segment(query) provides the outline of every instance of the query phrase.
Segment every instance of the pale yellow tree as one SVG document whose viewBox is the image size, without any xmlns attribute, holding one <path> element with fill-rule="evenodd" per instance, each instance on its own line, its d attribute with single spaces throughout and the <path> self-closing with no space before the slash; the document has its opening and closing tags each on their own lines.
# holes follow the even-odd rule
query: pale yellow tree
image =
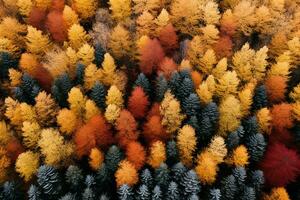
<svg viewBox="0 0 300 200">
<path fill-rule="evenodd" d="M 27 151 L 25 152 L 20 154 L 17 159 L 16 162 L 15 167 L 17 172 L 23 177 L 26 182 L 30 180 L 36 173 L 38 169 L 39 165 L 39 156 L 38 154 L 31 151 Z"/>
<path fill-rule="evenodd" d="M 84 64 L 84 65 L 88 65 L 92 63 L 94 60 L 95 59 L 94 54 L 95 51 L 93 47 L 90 45 L 86 43 L 82 45 L 79 49 L 77 53 L 78 60 Z"/>
<path fill-rule="evenodd" d="M 96 65 L 92 63 L 93 64 L 89 64 L 84 70 L 84 88 L 87 90 L 93 89 L 92 88 L 96 82 L 100 80 L 100 72 L 96 66 Z"/>
<path fill-rule="evenodd" d="M 215 25 L 212 25 L 210 24 L 206 26 L 202 28 L 201 27 L 201 31 L 202 35 L 201 35 L 203 42 L 206 42 L 204 43 L 208 46 L 214 45 L 212 44 L 216 43 L 219 38 L 219 31 Z"/>
<path fill-rule="evenodd" d="M 32 122 L 26 121 L 24 122 L 23 123 L 22 130 L 23 142 L 25 145 L 27 147 L 31 149 L 35 149 L 39 146 L 37 145 L 40 138 L 40 133 L 41 129 L 40 125 L 36 122 Z"/>
<path fill-rule="evenodd" d="M 159 35 L 160 32 L 163 27 L 167 26 L 170 22 L 170 17 L 168 11 L 164 8 L 163 8 L 158 16 L 156 17 L 154 23 L 155 21 L 156 27 L 156 35 Z"/>
<path fill-rule="evenodd" d="M 137 25 L 137 32 L 140 37 L 144 35 L 151 37 L 154 36 L 156 26 L 155 24 L 153 15 L 147 11 L 145 11 L 140 15 L 139 15 L 136 21 Z"/>
<path fill-rule="evenodd" d="M 69 28 L 74 24 L 79 24 L 79 18 L 77 14 L 72 8 L 67 5 L 65 5 L 63 12 L 63 18 L 65 23 L 68 28 Z"/>
<path fill-rule="evenodd" d="M 128 18 L 130 17 L 131 13 L 131 1 L 129 0 L 109 0 L 109 4 L 110 6 L 109 8 L 112 12 L 112 17 L 117 21 L 123 21 Z"/>
<path fill-rule="evenodd" d="M 219 23 L 220 15 L 219 8 L 217 3 L 211 0 L 204 5 L 203 10 L 203 18 L 206 24 L 217 24 Z"/>
<path fill-rule="evenodd" d="M 5 100 L 5 105 L 6 109 L 5 112 L 5 116 L 9 119 L 11 124 L 17 126 L 21 127 L 23 122 L 21 111 L 20 105 L 18 101 L 16 101 L 10 97 L 7 97 Z"/>
<path fill-rule="evenodd" d="M 27 51 L 38 55 L 43 54 L 46 52 L 50 45 L 50 41 L 48 37 L 48 36 L 42 34 L 42 31 L 38 30 L 35 28 L 31 26 L 28 26 L 27 30 L 28 32 L 26 36 L 26 41 Z"/>
<path fill-rule="evenodd" d="M 87 19 L 95 15 L 96 10 L 98 5 L 98 1 L 96 0 L 73 0 L 73 4 L 74 8 L 82 20 L 83 19 Z"/>
<path fill-rule="evenodd" d="M 208 152 L 212 155 L 212 159 L 218 164 L 219 164 L 223 162 L 225 157 L 227 154 L 227 150 L 224 138 L 220 136 L 215 136 L 211 141 L 207 149 Z"/>
<path fill-rule="evenodd" d="M 213 76 L 217 79 L 220 79 L 225 73 L 227 69 L 228 64 L 227 63 L 227 58 L 222 58 L 215 67 L 216 68 L 213 68 L 212 72 Z"/>
<path fill-rule="evenodd" d="M 219 79 L 217 79 L 216 88 L 216 95 L 220 97 L 224 98 L 229 95 L 232 94 L 234 94 L 233 95 L 237 93 L 237 91 L 240 80 L 239 80 L 235 71 L 226 71 L 224 75 Z"/>
<path fill-rule="evenodd" d="M 250 112 L 251 107 L 252 103 L 253 93 L 251 89 L 246 87 L 244 88 L 240 91 L 239 90 L 238 96 L 240 101 L 241 107 L 241 114 L 243 117 L 247 116 Z"/>
<path fill-rule="evenodd" d="M 205 74 L 210 74 L 212 69 L 215 64 L 217 64 L 216 56 L 214 50 L 210 49 L 209 48 L 199 60 L 198 65 L 197 67 Z"/>
<path fill-rule="evenodd" d="M 73 87 L 70 91 L 68 95 L 68 100 L 67 98 L 69 105 L 70 103 L 70 110 L 74 112 L 78 119 L 83 118 L 85 110 L 85 104 L 87 99 L 84 95 L 79 88 L 75 87 Z"/>
<path fill-rule="evenodd" d="M 114 104 L 109 104 L 106 108 L 105 113 L 104 115 L 106 119 L 109 123 L 114 124 L 114 122 L 115 122 L 117 118 L 119 118 L 120 113 L 121 109 L 116 105 Z"/>
<path fill-rule="evenodd" d="M 90 40 L 90 38 L 86 31 L 84 29 L 80 24 L 74 23 L 68 30 L 68 36 L 69 42 L 71 47 L 75 49 L 78 49 L 84 44 Z"/>
</svg>

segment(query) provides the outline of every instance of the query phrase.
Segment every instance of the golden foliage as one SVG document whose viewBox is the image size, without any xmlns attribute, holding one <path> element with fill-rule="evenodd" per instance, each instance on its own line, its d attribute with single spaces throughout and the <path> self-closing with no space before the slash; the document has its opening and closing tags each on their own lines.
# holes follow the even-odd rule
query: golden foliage
<svg viewBox="0 0 300 200">
<path fill-rule="evenodd" d="M 9 39 L 14 42 L 15 45 L 19 47 L 24 47 L 24 43 L 25 44 L 23 33 L 24 35 L 26 32 L 26 26 L 20 23 L 16 18 L 10 17 L 5 17 L 1 20 L 0 27 L 0 37 L 4 37 Z M 10 31 L 7 31 L 8 30 Z"/>
<path fill-rule="evenodd" d="M 38 8 L 45 10 L 48 8 L 50 8 L 52 1 L 53 0 L 34 0 L 35 2 L 35 6 Z"/>
<path fill-rule="evenodd" d="M 238 93 L 239 101 L 240 99 L 241 110 L 241 114 L 243 117 L 248 115 L 250 112 L 251 107 L 252 103 L 253 93 L 251 89 L 246 87 Z"/>
<path fill-rule="evenodd" d="M 227 69 L 227 58 L 225 57 L 226 58 L 222 58 L 218 63 L 214 69 L 212 70 L 212 74 L 216 79 L 220 79 L 225 73 Z"/>
<path fill-rule="evenodd" d="M 78 24 L 79 22 L 78 16 L 76 12 L 70 7 L 66 5 L 65 6 L 63 12 L 63 18 L 65 23 L 68 28 L 72 26 L 74 24 Z"/>
<path fill-rule="evenodd" d="M 130 5 L 131 1 L 129 0 L 109 0 L 109 4 L 110 6 L 109 8 L 112 12 L 112 16 L 115 20 L 119 21 L 123 21 L 127 18 L 130 17 L 131 13 L 131 7 Z"/>
<path fill-rule="evenodd" d="M 193 38 L 190 42 L 188 47 L 187 56 L 190 62 L 193 66 L 197 66 L 201 57 L 202 57 L 205 52 L 204 53 L 205 46 L 204 42 L 203 42 L 201 37 L 198 35 L 197 35 L 193 37 Z"/>
<path fill-rule="evenodd" d="M 201 101 L 205 104 L 207 104 L 211 102 L 212 100 L 213 95 L 209 90 L 208 85 L 206 81 L 203 81 L 199 86 L 199 87 L 196 91 Z"/>
<path fill-rule="evenodd" d="M 27 30 L 28 32 L 26 36 L 26 42 L 27 50 L 32 53 L 35 54 L 40 55 L 38 54 L 43 54 L 46 52 L 50 45 L 50 42 L 48 36 L 42 34 L 42 31 L 38 30 L 35 28 L 31 26 L 28 26 Z"/>
<path fill-rule="evenodd" d="M 220 16 L 219 7 L 218 9 L 218 4 L 213 1 L 208 1 L 205 5 L 203 9 L 203 18 L 206 24 L 218 24 L 219 22 Z"/>
<path fill-rule="evenodd" d="M 159 34 L 162 28 L 168 25 L 170 21 L 170 17 L 168 11 L 164 8 L 163 8 L 160 13 L 155 19 L 155 21 L 154 21 L 157 27 L 156 28 L 156 34 Z"/>
<path fill-rule="evenodd" d="M 43 125 L 47 126 L 55 122 L 55 118 L 57 114 L 58 110 L 58 106 L 53 98 L 52 98 L 50 94 L 48 96 L 46 92 L 42 91 L 35 97 L 35 101 L 36 103 L 34 107 L 37 115 L 38 116 L 38 120 L 41 125 Z"/>
<path fill-rule="evenodd" d="M 94 170 L 98 170 L 101 166 L 104 160 L 104 155 L 99 149 L 95 148 L 93 148 L 90 153 L 89 158 L 89 163 L 90 167 Z"/>
<path fill-rule="evenodd" d="M 0 37 L 0 51 L 7 52 L 12 53 L 10 54 L 18 55 L 20 50 L 19 47 L 16 46 L 12 40 L 2 37 Z"/>
<path fill-rule="evenodd" d="M 98 70 L 95 64 L 90 64 L 85 68 L 84 73 L 84 88 L 88 90 L 92 89 L 92 88 L 99 79 L 99 75 Z"/>
<path fill-rule="evenodd" d="M 240 103 L 238 99 L 231 95 L 230 95 L 223 100 L 222 101 L 219 107 L 220 116 L 219 121 L 219 134 L 223 136 L 226 136 L 228 133 L 229 132 L 236 130 L 240 124 L 241 114 L 241 107 Z"/>
<path fill-rule="evenodd" d="M 253 6 L 251 1 L 236 1 L 239 3 L 234 7 L 233 14 L 236 19 L 237 19 L 239 28 L 246 36 L 249 36 L 252 32 L 253 26 L 255 25 L 256 19 L 254 14 L 255 10 L 255 6 L 254 4 Z"/>
<path fill-rule="evenodd" d="M 41 129 L 38 123 L 36 122 L 32 122 L 27 121 L 23 122 L 22 130 L 23 142 L 25 145 L 27 147 L 31 149 L 36 149 L 37 147 L 38 142 L 40 138 L 40 131 Z"/>
<path fill-rule="evenodd" d="M 145 35 L 149 36 L 153 36 L 155 31 L 155 27 L 154 18 L 151 13 L 147 12 L 149 11 L 144 11 L 137 19 L 136 21 L 137 25 L 137 32 L 139 36 L 143 36 Z"/>
<path fill-rule="evenodd" d="M 68 134 L 72 134 L 75 130 L 77 126 L 77 119 L 76 114 L 72 111 L 67 109 L 63 109 L 61 110 L 60 110 L 57 116 L 57 122 L 60 127 L 59 126 L 60 130 L 61 131 Z"/>
<path fill-rule="evenodd" d="M 293 115 L 294 119 L 297 119 L 295 120 L 300 121 L 300 102 L 297 102 L 293 104 L 292 107 Z"/>
<path fill-rule="evenodd" d="M 73 49 L 74 48 L 68 47 L 65 52 L 68 58 L 68 64 L 70 77 L 73 78 L 76 76 L 76 70 L 77 66 L 76 66 L 78 58 L 77 56 L 77 52 Z"/>
<path fill-rule="evenodd" d="M 98 115 L 101 113 L 95 102 L 89 99 L 88 99 L 85 104 L 85 121 L 89 121 L 89 118 L 90 120 L 93 116 Z"/>
<path fill-rule="evenodd" d="M 9 157 L 7 157 L 6 153 L 7 153 L 5 148 L 1 146 L 0 147 L 0 182 L 1 184 L 7 180 L 8 171 L 11 163 L 11 159 L 10 161 Z"/>
<path fill-rule="evenodd" d="M 223 162 L 224 159 L 227 154 L 227 150 L 225 142 L 223 138 L 224 137 L 216 136 L 211 140 L 211 141 L 208 147 L 207 151 L 212 155 L 212 159 L 218 164 Z"/>
<path fill-rule="evenodd" d="M 104 85 L 108 86 L 113 84 L 117 76 L 116 75 L 116 67 L 114 59 L 109 53 L 105 53 L 104 58 L 104 60 L 102 64 L 102 69 L 101 67 L 99 74 L 100 72 L 101 81 L 102 81 Z"/>
<path fill-rule="evenodd" d="M 155 141 L 157 142 L 152 143 L 148 157 L 148 161 L 147 162 L 150 166 L 154 168 L 158 168 L 162 162 L 165 162 L 166 158 L 166 150 L 165 145 L 164 143 L 160 141 Z"/>
<path fill-rule="evenodd" d="M 298 85 L 294 87 L 292 91 L 289 95 L 290 98 L 295 101 L 300 101 L 300 84 L 298 84 Z"/>
<path fill-rule="evenodd" d="M 197 174 L 201 180 L 201 184 L 202 183 L 206 185 L 208 184 L 209 185 L 214 183 L 215 182 L 218 169 L 218 168 L 217 164 L 213 158 L 213 155 L 207 151 L 203 151 L 197 158 L 197 165 L 195 169 L 195 170 Z"/>
<path fill-rule="evenodd" d="M 73 87 L 70 91 L 68 95 L 68 100 L 67 98 L 69 105 L 70 103 L 70 110 L 74 112 L 74 113 L 77 117 L 78 118 L 82 118 L 83 115 L 85 110 L 86 97 L 84 96 L 79 88 L 75 87 Z"/>
<path fill-rule="evenodd" d="M 33 4 L 31 0 L 17 0 L 17 5 L 19 9 L 20 14 L 25 16 L 29 16 L 30 13 L 33 6 Z"/>
<path fill-rule="evenodd" d="M 11 138 L 12 137 L 9 127 L 6 123 L 5 121 L 0 121 L 0 144 L 2 145 L 6 145 Z"/>
<path fill-rule="evenodd" d="M 209 49 L 204 53 L 203 57 L 200 58 L 198 62 L 198 68 L 205 74 L 210 74 L 211 71 L 213 67 L 217 62 L 216 57 L 214 50 L 210 49 Z"/>
<path fill-rule="evenodd" d="M 83 27 L 79 24 L 74 24 L 69 28 L 68 33 L 68 35 L 69 43 L 71 47 L 77 50 L 84 44 L 88 42 L 90 39 L 90 37 L 86 32 Z"/>
<path fill-rule="evenodd" d="M 219 38 L 219 31 L 216 27 L 215 25 L 208 25 L 202 28 L 201 29 L 202 35 L 202 39 L 205 44 L 209 46 L 214 44 L 215 43 L 216 43 Z"/>
<path fill-rule="evenodd" d="M 258 124 L 260 129 L 263 133 L 270 134 L 271 134 L 271 130 L 272 126 L 271 123 L 272 119 L 271 117 L 270 110 L 267 108 L 263 108 L 259 110 L 256 115 Z"/>
<path fill-rule="evenodd" d="M 270 69 L 268 71 L 268 76 L 280 76 L 284 77 L 289 78 L 290 70 L 291 66 L 289 62 L 285 61 L 280 61 L 272 65 Z"/>
<path fill-rule="evenodd" d="M 20 67 L 20 69 L 24 72 L 28 73 L 29 74 L 34 74 L 35 70 L 39 67 L 39 64 L 37 59 L 35 55 L 33 54 L 27 53 L 23 53 L 21 56 L 19 63 Z"/>
<path fill-rule="evenodd" d="M 10 97 L 7 97 L 5 100 L 5 106 L 6 108 L 5 115 L 9 120 L 10 118 L 10 122 L 12 125 L 21 126 L 23 122 L 21 111 L 20 105 L 19 102 L 16 101 Z"/>
<path fill-rule="evenodd" d="M 21 113 L 22 121 L 26 121 L 35 122 L 37 121 L 37 115 L 33 107 L 34 106 L 29 105 L 26 103 L 21 103 L 20 105 L 20 109 Z"/>
<path fill-rule="evenodd" d="M 124 103 L 123 95 L 122 93 L 116 86 L 112 85 L 108 91 L 107 93 L 106 100 L 106 105 L 115 104 L 117 107 L 122 108 Z"/>
<path fill-rule="evenodd" d="M 69 71 L 68 66 L 68 58 L 65 52 L 63 51 L 59 48 L 54 48 L 47 52 L 46 51 L 45 60 L 42 67 L 44 67 L 49 71 L 52 76 L 52 77 L 56 77 L 65 73 Z"/>
<path fill-rule="evenodd" d="M 133 164 L 130 162 L 126 160 L 124 160 L 120 162 L 119 167 L 115 174 L 116 181 L 117 185 L 117 187 L 119 187 L 124 184 L 127 184 L 128 186 L 132 186 L 136 184 L 137 183 L 139 179 L 138 177 L 138 173 Z"/>
<path fill-rule="evenodd" d="M 179 150 L 181 161 L 181 162 L 187 166 L 191 167 L 193 163 L 193 153 L 195 152 L 196 146 L 196 141 L 197 141 L 194 128 L 188 125 L 184 125 L 180 130 L 177 136 L 177 146 Z"/>
<path fill-rule="evenodd" d="M 95 15 L 96 9 L 97 9 L 98 1 L 96 0 L 73 0 L 74 5 L 73 3 L 74 8 L 78 14 L 79 14 L 80 18 L 85 19 L 89 18 Z"/>
<path fill-rule="evenodd" d="M 95 51 L 93 47 L 86 43 L 87 44 L 85 44 L 79 48 L 78 52 L 77 53 L 78 60 L 82 62 L 83 64 L 87 66 L 87 65 L 91 64 L 94 60 L 94 53 Z"/>
<path fill-rule="evenodd" d="M 106 108 L 105 113 L 105 117 L 108 122 L 112 124 L 116 121 L 117 118 L 119 118 L 120 112 L 121 111 L 120 107 L 116 106 L 118 105 L 113 104 L 109 104 Z"/>
<path fill-rule="evenodd" d="M 39 156 L 38 154 L 31 151 L 27 151 L 25 152 L 20 154 L 18 157 L 15 165 L 16 169 L 17 172 L 20 173 L 21 177 L 23 177 L 26 182 L 31 180 L 31 179 L 36 173 L 38 169 L 39 165 Z"/>
<path fill-rule="evenodd" d="M 241 145 L 234 149 L 231 155 L 228 160 L 228 164 L 229 163 L 237 167 L 244 167 L 249 163 L 248 158 L 249 160 L 249 154 L 248 156 L 247 148 L 243 145 Z"/>
<path fill-rule="evenodd" d="M 300 62 L 300 58 L 299 60 L 300 54 L 300 41 L 299 37 L 294 37 L 293 39 L 287 42 L 288 47 L 291 53 L 291 58 L 292 62 L 294 65 L 298 65 Z"/>
<path fill-rule="evenodd" d="M 263 200 L 290 200 L 289 195 L 285 188 L 283 187 L 277 187 L 272 189 L 270 194 L 267 194 L 263 196 Z"/>
<path fill-rule="evenodd" d="M 235 95 L 237 92 L 238 86 L 240 81 L 237 76 L 237 73 L 234 71 L 227 71 L 221 78 L 217 80 L 216 87 L 216 95 L 220 97 L 225 98 L 229 95 Z"/>
<path fill-rule="evenodd" d="M 9 69 L 9 73 L 10 85 L 13 87 L 15 87 L 21 84 L 22 73 L 19 71 L 12 68 Z"/>
</svg>

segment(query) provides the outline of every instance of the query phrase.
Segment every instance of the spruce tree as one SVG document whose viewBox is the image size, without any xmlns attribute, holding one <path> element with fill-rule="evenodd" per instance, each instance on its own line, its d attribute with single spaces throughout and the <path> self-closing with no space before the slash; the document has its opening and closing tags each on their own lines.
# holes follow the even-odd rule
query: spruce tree
<svg viewBox="0 0 300 200">
<path fill-rule="evenodd" d="M 172 94 L 173 94 L 177 97 L 178 97 L 178 93 L 181 82 L 181 78 L 178 72 L 176 71 L 174 72 L 173 72 L 168 84 L 168 88 L 171 90 Z"/>
<path fill-rule="evenodd" d="M 189 78 L 184 78 L 181 83 L 178 89 L 178 91 L 177 95 L 175 94 L 182 103 L 184 99 L 190 95 L 190 94 L 195 92 L 194 88 L 194 84 L 192 80 Z"/>
<path fill-rule="evenodd" d="M 143 90 L 148 94 L 146 95 L 151 96 L 151 85 L 147 77 L 142 73 L 140 73 L 137 78 L 135 82 L 135 86 L 139 86 L 143 88 Z"/>
<path fill-rule="evenodd" d="M 34 104 L 35 102 L 35 98 L 38 94 L 40 91 L 40 86 L 39 86 L 37 81 L 35 80 L 30 76 L 26 73 L 23 74 L 22 79 L 21 85 L 15 88 L 15 98 L 21 102 L 25 102 L 29 104 Z"/>
<path fill-rule="evenodd" d="M 191 74 L 189 69 L 183 69 L 185 70 L 181 70 L 179 73 L 182 80 L 186 78 L 191 79 L 192 79 Z"/>
<path fill-rule="evenodd" d="M 134 193 L 132 192 L 132 188 L 125 184 L 126 185 L 123 185 L 119 187 L 117 192 L 118 194 L 118 199 L 121 200 L 134 200 Z"/>
<path fill-rule="evenodd" d="M 156 100 L 159 102 L 161 102 L 164 97 L 165 92 L 168 90 L 168 82 L 164 76 L 165 75 L 161 74 L 157 77 L 156 82 Z"/>
<path fill-rule="evenodd" d="M 200 127 L 199 124 L 200 124 L 198 120 L 197 116 L 192 116 L 188 119 L 187 124 L 193 127 L 196 133 L 196 135 L 198 135 L 200 131 Z"/>
<path fill-rule="evenodd" d="M 87 188 L 92 188 L 96 185 L 96 181 L 94 176 L 92 175 L 87 175 L 85 179 L 85 184 Z"/>
<path fill-rule="evenodd" d="M 268 105 L 267 93 L 265 85 L 261 85 L 256 88 L 254 93 L 252 106 L 253 110 L 258 110 L 262 108 L 267 107 Z"/>
<path fill-rule="evenodd" d="M 227 200 L 231 200 L 235 199 L 235 196 L 238 190 L 235 178 L 233 175 L 230 175 L 226 177 L 221 181 L 221 189 L 222 199 Z"/>
<path fill-rule="evenodd" d="M 97 81 L 91 90 L 90 97 L 94 102 L 95 102 L 97 106 L 103 110 L 105 109 L 106 105 L 105 103 L 106 99 L 107 92 L 105 86 L 102 84 L 98 82 Z"/>
<path fill-rule="evenodd" d="M 250 160 L 256 162 L 260 161 L 264 154 L 266 147 L 267 144 L 266 143 L 263 135 L 259 133 L 252 135 L 247 138 L 246 143 L 247 148 L 250 155 Z"/>
<path fill-rule="evenodd" d="M 199 196 L 197 194 L 193 194 L 191 195 L 186 199 L 189 200 L 199 200 Z"/>
<path fill-rule="evenodd" d="M 160 188 L 160 186 L 156 185 L 153 190 L 152 192 L 152 196 L 151 200 L 162 200 L 163 198 L 162 192 Z"/>
<path fill-rule="evenodd" d="M 31 200 L 38 200 L 42 199 L 42 195 L 41 192 L 37 186 L 33 185 L 32 184 L 27 192 L 28 196 L 28 199 Z"/>
<path fill-rule="evenodd" d="M 159 167 L 160 168 L 155 169 L 155 182 L 160 186 L 163 191 L 166 191 L 170 180 L 170 176 L 168 167 L 165 163 L 161 163 Z"/>
<path fill-rule="evenodd" d="M 265 181 L 265 180 L 264 176 L 263 171 L 259 170 L 255 170 L 251 172 L 250 171 L 249 180 L 249 185 L 254 188 L 257 195 L 259 196 L 260 193 L 264 185 Z"/>
<path fill-rule="evenodd" d="M 210 188 L 209 193 L 208 197 L 209 195 L 208 199 L 211 200 L 221 200 L 221 191 L 218 189 L 211 189 Z"/>
<path fill-rule="evenodd" d="M 109 172 L 109 171 L 107 167 L 106 163 L 103 163 L 99 169 L 98 170 L 96 176 L 97 191 L 101 193 L 102 192 L 106 192 L 112 189 L 110 186 L 112 184 L 113 174 Z"/>
<path fill-rule="evenodd" d="M 167 142 L 166 150 L 167 156 L 167 161 L 166 161 L 169 167 L 170 166 L 171 166 L 180 161 L 179 154 L 177 147 L 177 145 L 175 141 L 173 140 L 171 140 Z"/>
<path fill-rule="evenodd" d="M 166 200 L 180 200 L 180 196 L 179 189 L 177 183 L 176 183 L 172 181 L 173 182 L 169 182 L 171 183 L 169 184 L 166 196 Z"/>
<path fill-rule="evenodd" d="M 219 110 L 217 104 L 214 102 L 210 102 L 209 104 L 205 106 L 201 112 L 202 119 L 203 118 L 208 117 L 210 120 L 210 124 L 211 122 L 212 126 L 214 126 L 218 124 L 219 116 Z"/>
<path fill-rule="evenodd" d="M 151 196 L 149 192 L 149 188 L 145 185 L 143 185 L 145 184 L 141 185 L 138 189 L 136 193 L 136 200 L 150 200 Z"/>
<path fill-rule="evenodd" d="M 179 182 L 183 179 L 183 177 L 188 170 L 181 162 L 180 162 L 176 163 L 176 164 L 172 166 L 171 171 L 173 180 L 178 183 Z"/>
<path fill-rule="evenodd" d="M 48 165 L 43 165 L 39 167 L 37 174 L 37 181 L 44 195 L 45 194 L 46 195 L 48 199 L 55 199 L 60 192 L 61 190 L 61 183 L 60 179 L 59 174 L 55 168 Z"/>
<path fill-rule="evenodd" d="M 100 200 L 111 200 L 109 198 L 106 194 L 102 194 L 99 199 Z"/>
<path fill-rule="evenodd" d="M 95 50 L 94 54 L 95 58 L 94 62 L 97 66 L 101 66 L 102 63 L 104 59 L 104 54 L 106 53 L 105 51 L 100 44 L 96 44 L 94 47 Z"/>
<path fill-rule="evenodd" d="M 142 184 L 147 186 L 149 190 L 150 189 L 153 187 L 153 178 L 151 172 L 147 167 L 146 169 L 145 169 L 141 172 L 140 179 L 140 180 Z"/>
<path fill-rule="evenodd" d="M 82 200 L 94 200 L 96 196 L 92 189 L 88 187 L 84 190 L 84 191 L 82 195 Z"/>
<path fill-rule="evenodd" d="M 85 69 L 85 65 L 81 63 L 77 63 L 76 66 L 76 73 L 75 84 L 78 85 L 83 85 L 84 83 Z"/>
<path fill-rule="evenodd" d="M 0 79 L 7 79 L 8 77 L 8 69 L 11 68 L 16 68 L 18 65 L 18 60 L 14 58 L 13 57 L 10 53 L 2 51 L 0 53 Z"/>
<path fill-rule="evenodd" d="M 107 167 L 109 173 L 114 174 L 118 167 L 119 162 L 123 159 L 123 154 L 121 150 L 118 146 L 114 145 L 110 147 L 107 152 L 105 158 L 106 167 Z"/>
<path fill-rule="evenodd" d="M 245 186 L 242 191 L 240 197 L 241 200 L 254 200 L 256 199 L 255 190 L 251 187 Z"/>
<path fill-rule="evenodd" d="M 196 173 L 194 170 L 189 170 L 189 171 L 185 173 L 180 182 L 180 184 L 183 189 L 183 193 L 184 197 L 187 197 L 193 194 L 197 194 L 201 191 L 201 187 L 200 182 Z"/>
<path fill-rule="evenodd" d="M 70 91 L 72 87 L 72 83 L 70 78 L 68 74 L 64 73 L 66 74 L 64 74 L 60 76 L 55 79 L 53 84 L 52 87 L 52 92 L 53 96 L 56 100 L 58 104 L 62 107 L 67 107 L 68 105 L 67 100 L 69 91 Z"/>
<path fill-rule="evenodd" d="M 211 139 L 213 135 L 213 127 L 211 123 L 211 120 L 206 116 L 204 117 L 202 117 L 202 118 L 199 125 L 199 132 L 197 134 L 198 143 L 198 147 L 202 147 L 206 145 Z"/>
<path fill-rule="evenodd" d="M 58 200 L 76 200 L 76 196 L 74 194 L 68 193 L 66 194 L 62 197 Z"/>
<path fill-rule="evenodd" d="M 256 116 L 252 116 L 242 121 L 242 126 L 243 124 L 244 131 L 247 136 L 253 135 L 259 132 L 259 128 Z"/>
<path fill-rule="evenodd" d="M 239 189 L 243 188 L 246 180 L 246 171 L 244 167 L 237 167 L 233 169 L 233 176 L 235 177 L 236 183 L 239 188 Z"/>
<path fill-rule="evenodd" d="M 198 95 L 194 93 L 192 93 L 187 97 L 185 98 L 182 104 L 183 106 L 183 110 L 186 114 L 188 116 L 195 116 L 200 113 L 200 101 Z"/>
<path fill-rule="evenodd" d="M 22 200 L 24 196 L 21 191 L 21 185 L 14 181 L 6 181 L 3 185 L 2 191 L 2 195 L 4 200 Z"/>
<path fill-rule="evenodd" d="M 230 133 L 226 139 L 226 146 L 228 150 L 232 150 L 237 147 L 240 143 L 240 138 L 237 131 L 234 131 Z"/>
<path fill-rule="evenodd" d="M 82 170 L 78 167 L 74 165 L 70 165 L 67 170 L 65 176 L 66 183 L 67 183 L 69 187 L 72 192 L 78 192 L 80 189 L 82 185 L 81 185 L 83 181 L 84 178 L 82 174 Z"/>
</svg>

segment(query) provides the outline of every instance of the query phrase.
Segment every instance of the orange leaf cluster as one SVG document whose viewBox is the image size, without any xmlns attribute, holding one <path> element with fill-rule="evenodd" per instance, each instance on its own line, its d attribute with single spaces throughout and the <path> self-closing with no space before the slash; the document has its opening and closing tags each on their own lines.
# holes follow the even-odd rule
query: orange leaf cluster
<svg viewBox="0 0 300 200">
<path fill-rule="evenodd" d="M 231 38 L 229 36 L 225 35 L 222 35 L 214 45 L 213 48 L 215 52 L 218 57 L 218 58 L 229 57 L 232 55 L 232 48 L 233 44 Z"/>
<path fill-rule="evenodd" d="M 281 103 L 283 104 L 276 105 L 275 104 L 271 110 L 272 124 L 275 129 L 279 130 L 291 128 L 293 125 L 292 111 L 292 107 L 291 105 L 286 103 Z"/>
<path fill-rule="evenodd" d="M 139 119 L 144 117 L 147 111 L 149 105 L 149 101 L 144 91 L 141 87 L 135 87 L 131 94 L 130 98 L 129 96 L 128 107 L 129 111 L 131 112 L 134 117 Z"/>
<path fill-rule="evenodd" d="M 62 12 L 56 11 L 52 11 L 47 15 L 46 26 L 54 40 L 60 42 L 64 41 L 67 37 L 67 34 L 66 25 L 63 18 Z"/>
<path fill-rule="evenodd" d="M 43 30 L 44 28 L 44 24 L 46 17 L 46 11 L 42 9 L 35 7 L 31 10 L 28 20 L 28 23 L 34 27 L 38 29 Z"/>
<path fill-rule="evenodd" d="M 39 83 L 40 86 L 48 92 L 52 91 L 51 90 L 51 89 L 53 78 L 49 71 L 45 68 L 42 66 L 36 67 L 32 75 L 34 79 L 36 79 Z"/>
<path fill-rule="evenodd" d="M 158 69 L 158 73 L 163 73 L 166 78 L 169 79 L 171 76 L 173 72 L 177 70 L 177 66 L 175 62 L 171 58 L 165 57 L 161 63 L 160 64 Z"/>
<path fill-rule="evenodd" d="M 280 101 L 284 100 L 287 86 L 287 79 L 281 76 L 270 76 L 265 82 L 268 98 L 272 103 L 280 102 Z"/>
<path fill-rule="evenodd" d="M 65 1 L 63 0 L 52 0 L 51 10 L 53 10 L 61 12 L 63 11 L 65 5 Z"/>
<path fill-rule="evenodd" d="M 12 162 L 15 162 L 19 155 L 20 154 L 25 151 L 24 150 L 24 149 L 22 145 L 18 139 L 14 138 L 12 138 L 8 143 L 6 147 L 7 156 L 10 158 Z"/>
<path fill-rule="evenodd" d="M 127 160 L 131 162 L 135 167 L 138 171 L 140 169 L 144 166 L 146 159 L 146 153 L 144 147 L 138 142 L 133 141 L 133 142 L 128 143 L 127 147 L 126 148 L 126 154 Z"/>
<path fill-rule="evenodd" d="M 168 24 L 168 25 L 161 29 L 159 36 L 159 39 L 161 44 L 166 52 L 168 52 L 172 50 L 177 48 L 178 46 L 178 37 L 177 37 L 175 29 L 172 24 Z"/>
</svg>

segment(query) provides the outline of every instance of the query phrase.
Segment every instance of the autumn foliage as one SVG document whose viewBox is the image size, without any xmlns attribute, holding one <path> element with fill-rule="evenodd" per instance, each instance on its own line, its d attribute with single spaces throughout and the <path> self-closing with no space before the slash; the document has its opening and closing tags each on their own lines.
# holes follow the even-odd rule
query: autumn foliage
<svg viewBox="0 0 300 200">
<path fill-rule="evenodd" d="M 177 37 L 175 29 L 172 24 L 168 24 L 168 25 L 161 29 L 160 33 L 159 34 L 159 40 L 162 46 L 166 52 L 170 52 L 169 51 L 177 48 L 178 46 L 178 37 Z"/>
<path fill-rule="evenodd" d="M 277 103 L 275 102 L 280 102 L 285 98 L 286 86 L 287 88 L 286 82 L 286 78 L 285 78 L 281 76 L 270 76 L 265 82 L 266 89 L 267 91 L 268 99 L 272 102 Z"/>
<path fill-rule="evenodd" d="M 51 11 L 47 16 L 46 26 L 54 40 L 60 42 L 66 40 L 67 36 L 66 24 L 65 23 L 63 17 L 62 12 L 55 11 Z"/>
<path fill-rule="evenodd" d="M 46 11 L 42 9 L 38 8 L 37 9 L 36 7 L 31 10 L 30 15 L 28 20 L 29 24 L 38 29 L 43 30 L 44 28 L 44 23 L 46 19 Z"/>
<path fill-rule="evenodd" d="M 144 91 L 141 87 L 135 87 L 131 94 L 131 95 L 129 98 L 128 105 L 128 109 L 135 118 L 143 118 L 146 114 L 149 105 L 149 101 Z"/>
<path fill-rule="evenodd" d="M 287 129 L 292 127 L 293 125 L 292 111 L 292 107 L 291 105 L 286 103 L 281 103 L 283 104 L 274 105 L 272 109 L 271 110 L 272 124 L 273 128 L 280 130 L 287 128 Z"/>
<path fill-rule="evenodd" d="M 140 169 L 144 166 L 146 159 L 146 153 L 144 147 L 138 142 L 133 141 L 133 142 L 128 143 L 127 147 L 126 148 L 126 156 L 127 160 L 131 162 L 135 167 L 138 171 Z"/>
<path fill-rule="evenodd" d="M 171 58 L 165 57 L 159 65 L 158 69 L 158 73 L 162 73 L 168 80 L 170 78 L 173 72 L 177 70 L 177 66 L 175 62 Z"/>
</svg>

